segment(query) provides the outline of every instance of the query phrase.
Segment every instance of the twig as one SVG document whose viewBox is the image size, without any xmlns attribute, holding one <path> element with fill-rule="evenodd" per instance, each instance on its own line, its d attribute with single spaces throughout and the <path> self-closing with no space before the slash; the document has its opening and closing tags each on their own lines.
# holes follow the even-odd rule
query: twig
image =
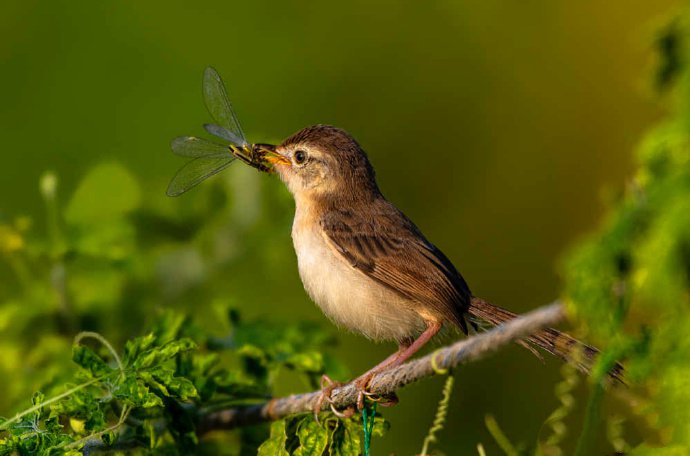
<svg viewBox="0 0 690 456">
<path fill-rule="evenodd" d="M 439 370 L 450 368 L 484 357 L 511 342 L 524 337 L 545 327 L 555 325 L 564 318 L 563 308 L 559 301 L 526 314 L 488 331 L 468 338 L 438 350 L 433 353 L 374 376 L 369 385 L 369 391 L 374 394 L 384 396 L 393 393 L 405 385 L 433 375 Z M 320 390 L 313 392 L 274 399 L 264 404 L 218 411 L 201 417 L 197 430 L 199 434 L 218 429 L 227 429 L 280 419 L 289 415 L 311 411 L 320 394 Z M 348 384 L 334 390 L 332 394 L 333 404 L 338 408 L 344 408 L 356 403 L 357 391 L 353 385 Z M 323 410 L 330 406 L 324 402 Z"/>
<path fill-rule="evenodd" d="M 520 339 L 548 326 L 552 326 L 560 322 L 564 317 L 563 307 L 558 301 L 518 317 L 504 324 L 482 333 L 439 349 L 433 353 L 377 375 L 371 379 L 369 390 L 372 394 L 386 396 L 406 385 L 462 364 L 482 358 L 513 341 Z M 272 399 L 267 403 L 212 412 L 199 418 L 197 433 L 201 435 L 212 430 L 231 429 L 280 419 L 289 415 L 312 411 L 314 403 L 320 395 L 320 391 Z M 109 447 L 97 438 L 88 440 L 82 449 L 84 456 L 104 451 L 133 448 L 139 445 L 136 440 L 119 440 Z M 342 408 L 356 404 L 357 392 L 353 385 L 347 384 L 334 390 L 331 396 L 336 407 Z M 323 405 L 324 410 L 329 408 L 328 404 Z M 157 423 L 162 429 L 163 423 Z"/>
</svg>

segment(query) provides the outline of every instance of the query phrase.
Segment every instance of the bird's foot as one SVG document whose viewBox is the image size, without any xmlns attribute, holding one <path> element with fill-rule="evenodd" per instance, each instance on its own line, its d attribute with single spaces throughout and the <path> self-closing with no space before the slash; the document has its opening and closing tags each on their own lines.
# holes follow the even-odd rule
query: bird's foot
<svg viewBox="0 0 690 456">
<path fill-rule="evenodd" d="M 331 378 L 324 374 L 321 379 L 321 393 L 314 405 L 313 410 L 315 419 L 318 423 L 318 415 L 323 406 L 324 402 L 328 402 L 331 410 L 335 415 L 341 418 L 348 418 L 354 415 L 355 410 L 351 406 L 341 411 L 336 409 L 331 396 L 333 390 L 344 385 L 343 383 L 332 380 Z"/>
<path fill-rule="evenodd" d="M 369 383 L 376 373 L 375 371 L 370 373 L 366 373 L 353 381 L 353 383 L 358 392 L 356 405 L 358 411 L 362 411 L 364 408 L 364 401 L 365 397 L 372 401 L 376 402 L 385 407 L 395 406 L 400 401 L 394 392 L 384 395 L 376 395 L 368 391 Z"/>
<path fill-rule="evenodd" d="M 376 373 L 372 372 L 363 375 L 352 381 L 353 385 L 357 391 L 357 398 L 355 406 L 350 406 L 342 410 L 337 410 L 331 397 L 332 392 L 336 389 L 345 385 L 344 383 L 335 381 L 326 375 L 323 375 L 321 379 L 321 392 L 312 409 L 316 420 L 318 422 L 318 415 L 323 407 L 324 403 L 328 403 L 333 414 L 340 418 L 349 418 L 353 416 L 356 411 L 363 411 L 365 398 L 385 407 L 394 406 L 400 401 L 395 393 L 391 393 L 384 395 L 377 395 L 368 391 L 369 383 Z"/>
</svg>

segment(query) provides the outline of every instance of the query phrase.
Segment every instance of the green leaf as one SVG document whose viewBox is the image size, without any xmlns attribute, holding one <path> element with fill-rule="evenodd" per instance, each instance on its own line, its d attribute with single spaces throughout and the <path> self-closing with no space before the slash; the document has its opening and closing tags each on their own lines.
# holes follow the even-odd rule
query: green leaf
<svg viewBox="0 0 690 456">
<path fill-rule="evenodd" d="M 134 407 L 149 408 L 163 406 L 162 399 L 150 390 L 146 385 L 141 383 L 135 378 L 129 377 L 114 390 L 113 395 L 125 403 Z"/>
<path fill-rule="evenodd" d="M 115 163 L 105 163 L 94 167 L 80 183 L 67 206 L 65 217 L 66 222 L 73 225 L 86 225 L 103 224 L 122 217 L 139 207 L 141 198 L 139 185 L 129 171 L 119 164 Z"/>
<path fill-rule="evenodd" d="M 156 336 L 152 333 L 150 333 L 145 336 L 139 337 L 132 340 L 128 340 L 125 345 L 123 363 L 127 366 L 131 366 L 137 358 L 139 354 L 146 350 L 154 344 L 156 340 Z"/>
<path fill-rule="evenodd" d="M 54 420 L 60 417 L 68 417 L 84 421 L 84 429 L 91 431 L 101 429 L 106 425 L 106 410 L 110 409 L 109 404 L 101 400 L 99 396 L 88 390 L 81 389 L 62 400 L 50 405 L 51 412 L 50 415 Z"/>
<path fill-rule="evenodd" d="M 343 419 L 337 421 L 337 425 L 331 435 L 329 450 L 330 456 L 359 456 L 361 452 L 361 439 L 362 427 L 360 421 L 353 419 Z"/>
<path fill-rule="evenodd" d="M 323 427 L 310 415 L 303 419 L 298 428 L 297 435 L 299 439 L 300 445 L 293 454 L 295 456 L 321 456 L 329 443 L 329 432 Z"/>
<path fill-rule="evenodd" d="M 103 377 L 113 372 L 113 369 L 109 367 L 104 360 L 88 347 L 81 345 L 75 345 L 72 349 L 72 360 L 77 364 L 88 371 L 92 377 Z"/>
<path fill-rule="evenodd" d="M 160 390 L 163 395 L 175 397 L 181 400 L 187 400 L 198 397 L 198 393 L 192 382 L 186 378 L 174 376 L 172 371 L 161 369 L 150 372 L 143 372 L 139 373 L 140 377 L 151 386 Z"/>
<path fill-rule="evenodd" d="M 280 420 L 272 423 L 270 429 L 270 436 L 258 449 L 257 456 L 289 456 L 289 453 L 285 450 L 287 436 L 285 430 L 285 420 Z"/>
<path fill-rule="evenodd" d="M 32 399 L 32 405 L 36 406 L 40 404 L 45 400 L 45 396 L 42 392 L 38 391 L 33 394 Z"/>
<path fill-rule="evenodd" d="M 179 353 L 195 349 L 197 346 L 195 342 L 188 338 L 183 338 L 183 339 L 171 341 L 161 347 L 156 347 L 138 355 L 136 359 L 133 361 L 132 366 L 137 369 L 142 369 L 157 365 L 174 357 Z"/>
</svg>

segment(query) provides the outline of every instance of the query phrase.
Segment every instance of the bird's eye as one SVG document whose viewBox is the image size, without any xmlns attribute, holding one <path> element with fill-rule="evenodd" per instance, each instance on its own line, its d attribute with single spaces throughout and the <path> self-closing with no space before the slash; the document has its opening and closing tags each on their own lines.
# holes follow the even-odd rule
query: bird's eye
<svg viewBox="0 0 690 456">
<path fill-rule="evenodd" d="M 296 164 L 303 164 L 306 162 L 307 158 L 307 154 L 305 151 L 301 150 L 297 150 L 294 154 L 294 160 Z"/>
</svg>

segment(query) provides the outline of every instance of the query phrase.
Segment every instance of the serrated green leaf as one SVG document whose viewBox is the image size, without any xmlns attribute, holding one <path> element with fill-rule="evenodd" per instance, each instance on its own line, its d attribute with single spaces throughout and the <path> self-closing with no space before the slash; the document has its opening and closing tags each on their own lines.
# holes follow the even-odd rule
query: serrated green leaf
<svg viewBox="0 0 690 456">
<path fill-rule="evenodd" d="M 272 423 L 270 429 L 270 437 L 259 447 L 257 456 L 290 456 L 285 447 L 286 443 L 285 420 L 280 420 Z"/>
<path fill-rule="evenodd" d="M 38 391 L 33 394 L 31 404 L 35 406 L 41 404 L 45 400 L 45 396 L 42 392 Z"/>
<path fill-rule="evenodd" d="M 147 335 L 126 341 L 123 359 L 123 363 L 127 366 L 131 366 L 140 354 L 146 350 L 156 342 L 156 336 L 152 333 L 147 334 Z"/>
<path fill-rule="evenodd" d="M 176 397 L 181 400 L 186 401 L 198 397 L 198 393 L 193 383 L 189 380 L 183 377 L 171 377 L 169 381 L 168 380 L 166 384 L 168 389 L 174 397 Z"/>
<path fill-rule="evenodd" d="M 161 347 L 154 347 L 142 353 L 140 353 L 132 363 L 132 366 L 136 369 L 144 369 L 164 362 L 174 357 L 179 353 L 191 350 L 197 347 L 195 343 L 190 338 L 182 338 L 184 339 L 174 340 L 167 343 Z"/>
<path fill-rule="evenodd" d="M 390 427 L 390 422 L 385 419 L 379 415 L 375 415 L 374 424 L 372 432 L 372 435 L 378 437 L 382 437 L 389 431 Z"/>
<path fill-rule="evenodd" d="M 361 452 L 361 438 L 362 428 L 361 423 L 354 419 L 341 419 L 333 431 L 330 439 L 329 452 L 331 456 L 359 456 Z"/>
<path fill-rule="evenodd" d="M 186 378 L 174 376 L 173 372 L 169 370 L 159 369 L 152 372 L 142 372 L 138 374 L 143 380 L 151 386 L 157 388 L 163 395 L 175 397 L 181 400 L 188 400 L 192 398 L 198 397 L 197 391 L 192 382 Z"/>
<path fill-rule="evenodd" d="M 39 421 L 42 413 L 42 408 L 39 408 L 33 412 L 25 417 L 23 421 L 27 421 L 33 425 Z M 32 399 L 32 405 L 37 406 L 44 402 L 45 396 L 42 392 L 38 391 L 33 394 Z"/>
<path fill-rule="evenodd" d="M 88 347 L 81 345 L 75 345 L 72 349 L 72 360 L 81 367 L 89 372 L 92 377 L 103 377 L 113 372 L 113 370 L 104 360 Z"/>
<path fill-rule="evenodd" d="M 101 429 L 106 425 L 106 410 L 109 410 L 107 402 L 103 402 L 99 396 L 94 394 L 88 390 L 79 390 L 68 396 L 62 400 L 50 405 L 51 410 L 50 417 L 56 421 L 60 416 L 83 420 L 85 429 L 91 431 Z"/>
<path fill-rule="evenodd" d="M 307 416 L 300 424 L 297 433 L 300 445 L 293 454 L 295 456 L 321 456 L 328 445 L 329 441 L 329 434 L 327 430 L 318 423 L 312 416 Z"/>
<path fill-rule="evenodd" d="M 163 406 L 162 399 L 154 393 L 150 391 L 148 387 L 140 382 L 135 378 L 128 378 L 123 382 L 114 390 L 113 395 L 123 402 L 134 407 L 149 408 Z"/>
<path fill-rule="evenodd" d="M 143 371 L 138 373 L 138 377 L 146 383 L 147 385 L 156 389 L 165 396 L 170 396 L 170 395 L 166 386 L 158 381 L 152 374 L 152 373 L 147 371 Z"/>
</svg>

